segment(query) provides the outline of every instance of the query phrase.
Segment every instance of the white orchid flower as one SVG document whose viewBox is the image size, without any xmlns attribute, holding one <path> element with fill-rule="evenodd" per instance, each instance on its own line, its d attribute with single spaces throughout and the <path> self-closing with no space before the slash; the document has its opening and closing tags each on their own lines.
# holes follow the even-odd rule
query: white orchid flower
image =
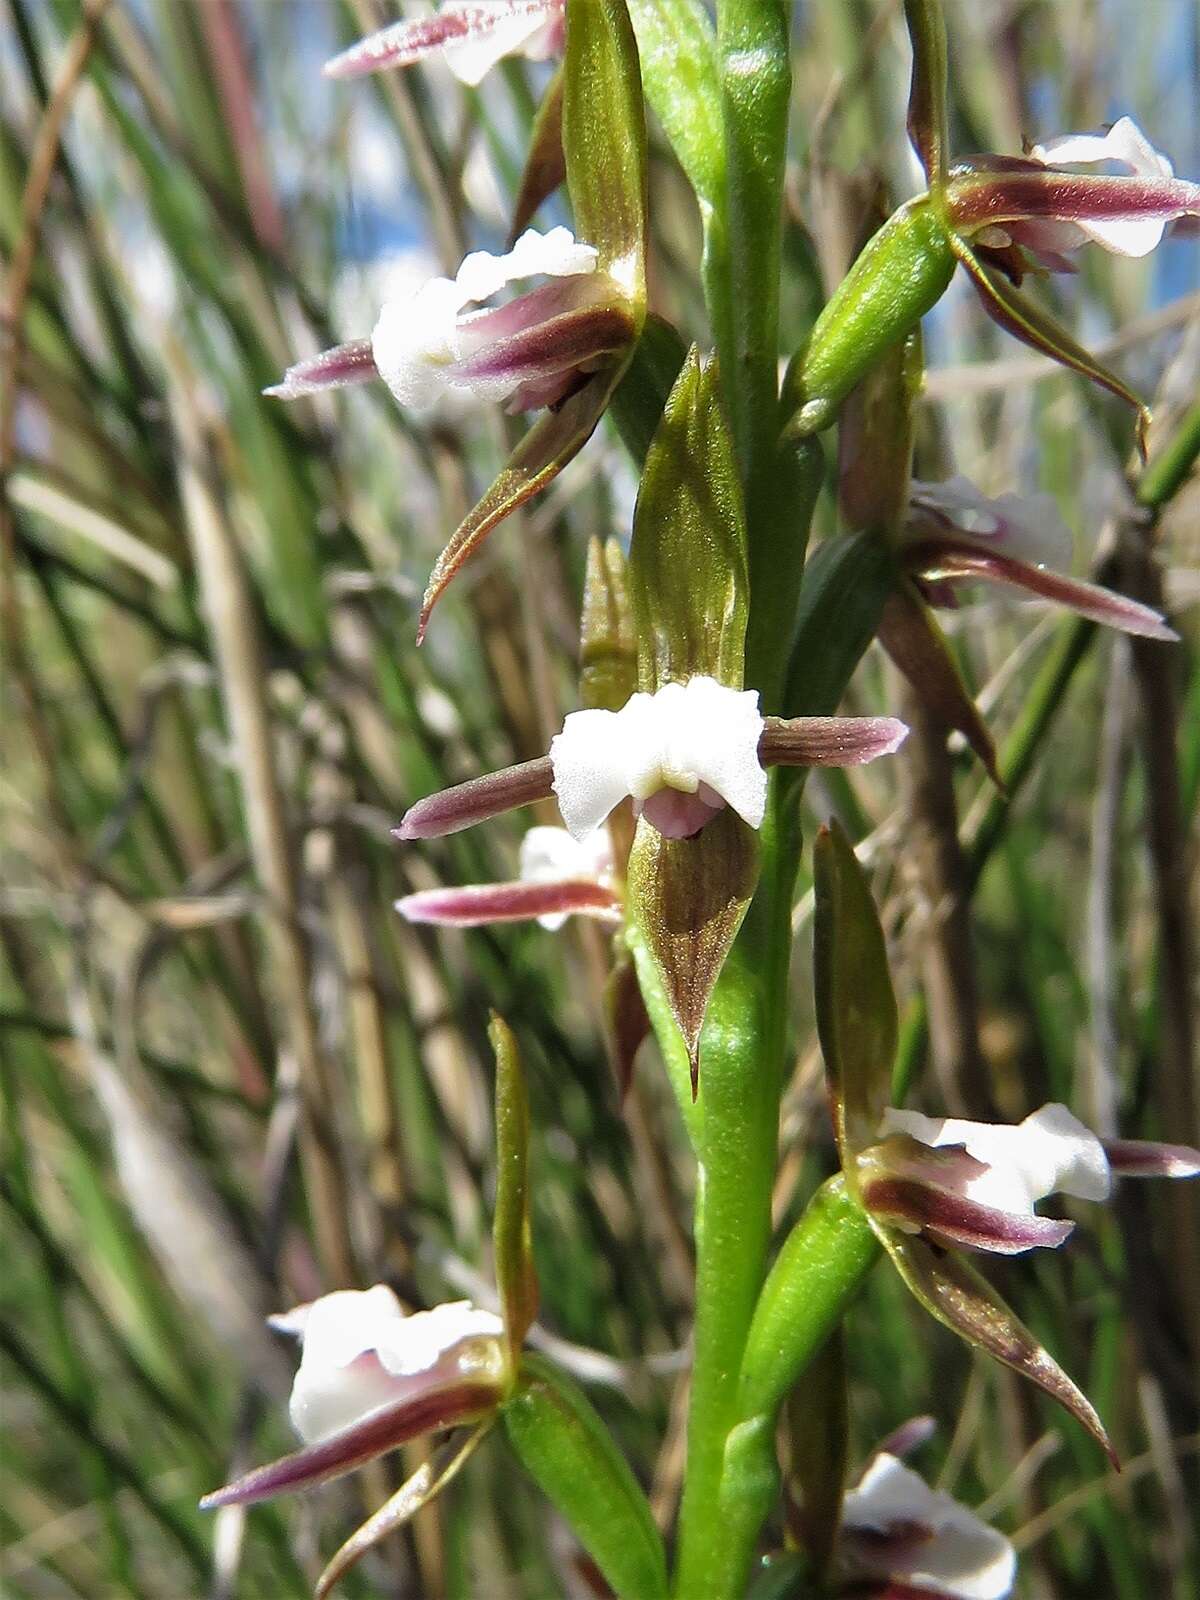
<svg viewBox="0 0 1200 1600">
<path fill-rule="evenodd" d="M 409 294 L 384 304 L 370 338 L 344 344 L 293 365 L 266 394 L 285 400 L 382 377 L 399 404 L 415 411 L 429 408 L 446 390 L 466 394 L 520 411 L 556 405 L 580 385 L 607 358 L 624 349 L 634 335 L 627 299 L 608 274 L 599 268 L 597 251 L 560 225 L 543 234 L 529 228 L 505 255 L 476 251 L 465 257 L 453 279 L 435 276 Z M 498 305 L 484 306 L 512 285 L 540 277 L 548 281 Z"/>
<path fill-rule="evenodd" d="M 1109 1199 L 1114 1175 L 1186 1178 L 1200 1174 L 1200 1151 L 1145 1141 L 1102 1141 L 1061 1104 L 1051 1102 L 1016 1125 L 983 1123 L 951 1118 L 931 1118 L 917 1112 L 887 1107 L 877 1130 L 881 1142 L 861 1154 L 862 1196 L 871 1212 L 907 1232 L 924 1232 L 937 1242 L 1005 1254 L 1019 1254 L 1037 1246 L 1057 1247 L 1072 1233 L 1074 1224 L 1038 1215 L 1035 1203 L 1055 1193 L 1095 1202 Z"/>
<path fill-rule="evenodd" d="M 903 1584 L 903 1594 L 924 1597 L 944 1596 L 951 1600 L 1003 1600 L 1011 1594 L 1016 1576 L 1016 1554 L 1010 1541 L 949 1495 L 930 1488 L 920 1476 L 887 1451 L 876 1454 L 858 1484 L 844 1498 L 838 1552 L 839 1565 L 851 1579 L 879 1582 L 881 1594 L 894 1593 L 886 1584 Z M 861 1584 L 853 1591 L 862 1595 Z"/>
<path fill-rule="evenodd" d="M 892 718 L 762 718 L 756 691 L 736 690 L 701 674 L 681 683 L 668 683 L 653 694 L 637 693 L 617 712 L 593 709 L 569 714 L 548 755 L 430 796 L 409 809 L 395 833 L 405 841 L 451 833 L 512 808 L 556 796 L 568 833 L 581 842 L 627 797 L 646 821 L 668 837 L 691 837 L 727 805 L 754 829 L 762 825 L 767 768 L 773 765 L 858 765 L 894 751 L 907 735 L 906 725 Z"/>
</svg>

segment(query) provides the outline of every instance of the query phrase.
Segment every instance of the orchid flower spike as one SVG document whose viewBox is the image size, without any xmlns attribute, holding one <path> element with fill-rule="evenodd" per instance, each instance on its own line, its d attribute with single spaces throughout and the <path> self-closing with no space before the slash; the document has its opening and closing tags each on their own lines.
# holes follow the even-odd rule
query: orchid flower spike
<svg viewBox="0 0 1200 1600">
<path fill-rule="evenodd" d="M 1016 1554 L 1010 1541 L 949 1495 L 930 1488 L 920 1476 L 887 1451 L 875 1454 L 856 1487 L 845 1495 L 836 1561 L 840 1577 L 859 1600 L 885 1600 L 902 1595 L 908 1600 L 1003 1600 L 1011 1594 L 1016 1578 Z"/>
<path fill-rule="evenodd" d="M 1024 498 L 1010 492 L 991 500 L 962 476 L 939 483 L 912 481 L 908 514 L 902 533 L 901 560 L 926 590 L 927 598 L 936 599 L 944 582 L 983 580 L 1019 590 L 1125 632 L 1163 640 L 1178 638 L 1157 611 L 1111 590 L 1052 570 L 1050 562 L 1069 553 L 1071 538 L 1052 496 L 1043 493 Z"/>
<path fill-rule="evenodd" d="M 461 1301 L 406 1315 L 390 1287 L 378 1285 L 366 1291 L 337 1291 L 270 1320 L 272 1326 L 301 1340 L 302 1356 L 290 1399 L 290 1418 L 304 1445 L 299 1451 L 248 1473 L 202 1499 L 202 1509 L 257 1502 L 279 1493 L 306 1488 L 341 1475 L 414 1438 L 486 1416 L 501 1402 L 513 1382 L 501 1318 Z"/>
<path fill-rule="evenodd" d="M 623 896 L 615 879 L 611 842 L 607 829 L 601 827 L 578 841 L 561 827 L 535 826 L 527 832 L 521 844 L 518 881 L 444 888 L 417 892 L 397 900 L 396 908 L 408 922 L 468 927 L 535 919 L 545 929 L 557 932 L 571 915 L 585 915 L 605 921 L 619 921 Z"/>
<path fill-rule="evenodd" d="M 406 814 L 396 832 L 405 841 L 455 832 L 505 811 L 556 795 L 568 834 L 577 841 L 585 840 L 628 797 L 636 812 L 667 838 L 691 837 L 728 806 L 752 828 L 761 827 L 765 808 L 767 766 L 858 765 L 894 751 L 906 736 L 907 727 L 893 718 L 762 718 L 756 691 L 738 691 L 701 674 L 681 683 L 668 683 L 652 694 L 635 693 L 619 711 L 592 709 L 569 713 L 547 756 L 455 787 L 416 803 Z"/>
<path fill-rule="evenodd" d="M 372 33 L 325 63 L 324 73 L 331 78 L 351 78 L 386 69 L 411 65 L 438 54 L 456 77 L 466 85 L 474 87 L 504 56 L 519 55 L 541 61 L 562 51 L 564 30 L 564 0 L 449 0 L 433 15 L 392 24 Z"/>
<path fill-rule="evenodd" d="M 1067 254 L 1092 241 L 1113 253 L 1138 258 L 1156 249 L 1169 222 L 1200 214 L 1200 185 L 1176 178 L 1171 161 L 1154 147 L 1131 118 L 1125 116 L 1103 133 L 1066 134 L 1029 147 L 1024 158 L 979 157 L 953 169 L 946 195 L 950 219 L 978 249 L 1019 283 L 1023 251 L 1044 271 L 1072 271 Z M 1075 173 L 1070 167 L 1111 163 L 1124 169 L 1121 175 Z"/>
<path fill-rule="evenodd" d="M 370 339 L 347 343 L 291 366 L 280 383 L 263 392 L 285 400 L 382 377 L 401 407 L 426 410 L 447 390 L 506 404 L 512 412 L 557 406 L 608 359 L 631 344 L 635 327 L 623 290 L 598 265 L 598 251 L 559 226 L 544 234 L 529 228 L 507 254 L 497 256 L 481 250 L 466 256 L 454 278 L 434 277 L 408 297 L 385 303 Z M 548 281 L 499 305 L 478 309 L 511 285 L 538 276 Z"/>
<path fill-rule="evenodd" d="M 918 1112 L 887 1108 L 878 1128 L 880 1142 L 859 1154 L 859 1177 L 863 1203 L 880 1219 L 908 1233 L 923 1233 L 938 1244 L 1012 1255 L 1040 1246 L 1058 1247 L 1072 1234 L 1074 1224 L 1037 1215 L 1035 1203 L 1055 1192 L 1091 1201 L 1108 1200 L 1114 1175 L 1191 1178 L 1200 1175 L 1200 1150 L 1145 1141 L 1102 1141 L 1075 1118 L 1063 1104 L 1050 1103 L 1015 1126 L 927 1117 Z"/>
</svg>

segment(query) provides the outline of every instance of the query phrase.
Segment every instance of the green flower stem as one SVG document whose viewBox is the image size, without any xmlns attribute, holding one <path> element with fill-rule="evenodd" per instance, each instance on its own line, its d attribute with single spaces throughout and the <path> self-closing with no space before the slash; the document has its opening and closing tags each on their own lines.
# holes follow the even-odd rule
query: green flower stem
<svg viewBox="0 0 1200 1600">
<path fill-rule="evenodd" d="M 674 1592 L 682 1600 L 727 1600 L 717 1576 L 724 1564 L 725 1535 L 719 1509 L 725 1445 L 735 1419 L 737 1380 L 743 1349 L 764 1275 L 770 1236 L 770 1198 L 776 1163 L 780 1070 L 766 1050 L 770 1026 L 760 925 L 751 912 L 714 993 L 702 1039 L 700 1090 L 703 1112 L 696 1149 L 698 1168 L 695 1226 L 696 1294 L 693 1373 L 688 1426 L 687 1462 L 679 1526 L 679 1550 Z M 769 842 L 764 839 L 765 875 L 775 875 Z"/>
<path fill-rule="evenodd" d="M 746 1592 L 759 1530 L 778 1498 L 779 1480 L 775 1443 L 778 1413 L 783 1401 L 837 1326 L 880 1250 L 862 1209 L 848 1196 L 841 1176 L 828 1181 L 818 1192 L 785 1242 L 757 1301 L 734 1394 L 733 1423 L 724 1446 L 719 1488 L 712 1521 L 715 1535 L 708 1553 L 707 1588 L 694 1591 L 733 1600 Z M 679 1583 L 676 1593 L 690 1600 L 693 1592 Z"/>
</svg>

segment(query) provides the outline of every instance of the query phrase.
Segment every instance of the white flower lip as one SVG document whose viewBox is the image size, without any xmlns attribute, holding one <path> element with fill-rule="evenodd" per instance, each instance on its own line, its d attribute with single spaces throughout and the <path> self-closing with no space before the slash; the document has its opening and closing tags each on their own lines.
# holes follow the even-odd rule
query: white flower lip
<svg viewBox="0 0 1200 1600">
<path fill-rule="evenodd" d="M 843 1537 L 851 1563 L 875 1575 L 893 1578 L 954 1600 L 1006 1600 L 1016 1579 L 1016 1555 L 1009 1540 L 951 1497 L 929 1487 L 919 1475 L 883 1451 L 874 1458 L 857 1487 L 846 1495 L 843 1507 Z M 915 1545 L 901 1531 L 914 1525 L 929 1530 L 929 1536 Z M 860 1554 L 853 1536 L 859 1531 L 880 1537 L 864 1543 Z M 892 1527 L 898 1531 L 896 1547 L 889 1551 L 886 1536 Z"/>
<path fill-rule="evenodd" d="M 1170 160 L 1152 146 L 1132 119 L 1124 115 L 1105 132 L 1068 134 L 1031 146 L 1029 157 L 1047 166 L 1113 162 L 1127 168 L 1134 176 L 1152 179 L 1173 179 L 1174 169 Z M 1096 220 L 1079 219 L 1068 224 L 1078 242 L 1090 239 L 1112 252 L 1138 258 L 1151 253 L 1161 241 L 1167 224 L 1164 218 L 1145 217 L 1141 218 Z M 1071 241 L 1064 236 L 1066 247 L 1071 249 Z"/>
<path fill-rule="evenodd" d="M 567 831 L 578 841 L 597 828 L 626 796 L 644 802 L 665 788 L 695 796 L 703 785 L 736 811 L 750 827 L 759 828 L 764 817 L 767 779 L 757 753 L 764 726 L 756 691 L 737 691 L 706 676 L 694 676 L 685 683 L 669 683 L 653 694 L 636 693 L 620 711 L 588 710 L 569 714 L 550 748 L 554 789 Z"/>
<path fill-rule="evenodd" d="M 1093 1201 L 1106 1201 L 1111 1191 L 1111 1171 L 1101 1143 L 1063 1104 L 1049 1103 L 1017 1125 L 980 1123 L 950 1118 L 929 1118 L 917 1112 L 887 1108 L 879 1129 L 881 1137 L 901 1132 L 932 1148 L 962 1147 L 986 1169 L 962 1181 L 963 1198 L 1019 1216 L 1033 1216 L 1035 1202 L 1055 1192 Z"/>
<path fill-rule="evenodd" d="M 298 1334 L 303 1343 L 301 1363 L 294 1382 L 289 1409 L 293 1424 L 305 1443 L 314 1443 L 352 1425 L 367 1413 L 397 1397 L 397 1381 L 432 1370 L 465 1341 L 502 1337 L 501 1318 L 464 1300 L 405 1315 L 393 1291 L 383 1284 L 365 1291 L 336 1291 L 271 1321 L 278 1330 Z"/>
<path fill-rule="evenodd" d="M 597 271 L 598 252 L 592 246 L 576 241 L 568 229 L 559 225 L 544 235 L 530 228 L 505 255 L 496 256 L 484 251 L 471 252 L 463 261 L 454 279 L 432 277 L 411 297 L 390 301 L 382 308 L 370 341 L 375 365 L 399 404 L 410 409 L 427 409 L 447 386 L 477 392 L 486 388 L 490 398 L 505 398 L 517 382 L 456 382 L 454 365 L 474 352 L 470 316 L 461 316 L 467 306 L 488 300 L 510 284 L 535 276 L 560 278 L 586 276 Z"/>
<path fill-rule="evenodd" d="M 540 824 L 529 829 L 522 839 L 519 858 L 519 878 L 522 883 L 550 884 L 579 880 L 609 881 L 613 870 L 611 843 L 607 831 L 602 826 L 578 841 L 564 828 Z M 538 925 L 555 932 L 564 925 L 570 913 L 554 912 L 537 917 Z"/>
</svg>

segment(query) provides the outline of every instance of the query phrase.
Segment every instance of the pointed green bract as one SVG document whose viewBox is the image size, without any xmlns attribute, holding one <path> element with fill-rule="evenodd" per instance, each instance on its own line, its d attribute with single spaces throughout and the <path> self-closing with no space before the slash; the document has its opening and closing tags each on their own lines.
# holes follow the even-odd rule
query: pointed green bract
<svg viewBox="0 0 1200 1600">
<path fill-rule="evenodd" d="M 913 65 L 907 122 L 909 135 L 925 170 L 931 189 L 940 188 L 945 178 L 948 156 L 947 97 L 947 38 L 941 0 L 905 0 L 905 17 L 913 52 Z"/>
<path fill-rule="evenodd" d="M 958 1254 L 937 1249 L 920 1236 L 910 1235 L 872 1219 L 875 1231 L 908 1288 L 929 1313 L 973 1346 L 1030 1380 L 1070 1412 L 1103 1448 L 1115 1467 L 1119 1464 L 1103 1424 L 1091 1403 L 978 1271 Z"/>
<path fill-rule="evenodd" d="M 836 821 L 819 833 L 814 850 L 815 921 L 814 926 L 815 996 L 819 1036 L 828 1072 L 839 1147 L 848 1184 L 856 1189 L 856 1153 L 875 1137 L 880 1117 L 887 1104 L 897 1040 L 897 1012 L 882 929 L 866 877 L 845 834 Z"/>
<path fill-rule="evenodd" d="M 640 327 L 645 305 L 646 155 L 645 118 L 637 47 L 624 0 L 567 0 L 562 124 L 567 180 L 577 237 L 598 249 L 602 267 L 627 295 Z"/>
<path fill-rule="evenodd" d="M 639 687 L 647 692 L 703 673 L 737 689 L 742 686 L 748 601 L 745 522 L 740 486 L 728 428 L 722 410 L 715 362 L 702 366 L 694 346 L 673 388 L 649 451 L 638 497 L 630 555 L 630 587 L 639 648 Z"/>
<path fill-rule="evenodd" d="M 494 1013 L 489 1024 L 489 1037 L 496 1059 L 495 1102 L 496 1160 L 496 1190 L 493 1233 L 496 1278 L 510 1359 L 515 1363 L 525 1336 L 537 1312 L 538 1290 L 532 1255 L 528 1158 L 529 1136 L 529 1111 L 524 1077 L 516 1041 L 508 1025 Z"/>
<path fill-rule="evenodd" d="M 465 561 L 501 521 L 546 487 L 580 451 L 595 429 L 608 404 L 624 366 L 618 360 L 610 370 L 596 374 L 556 410 L 544 413 L 519 443 L 487 492 L 454 532 L 434 567 L 423 598 L 417 641 L 423 638 L 433 607 Z M 631 344 L 635 331 L 630 323 Z"/>
<path fill-rule="evenodd" d="M 648 1503 L 599 1416 L 578 1387 L 543 1359 L 526 1355 L 515 1393 L 501 1410 L 508 1437 L 519 1460 L 561 1514 L 597 1566 L 619 1600 L 665 1600 L 667 1585 L 665 1552 Z"/>
<path fill-rule="evenodd" d="M 700 1034 L 713 989 L 746 912 L 757 879 L 759 855 L 757 836 L 731 808 L 725 808 L 694 838 L 667 839 L 642 818 L 638 826 L 628 866 L 627 897 L 634 919 L 660 971 L 670 1007 L 688 1050 L 694 1096 L 698 1081 Z"/>
<path fill-rule="evenodd" d="M 1132 407 L 1137 412 L 1137 441 L 1143 460 L 1146 456 L 1146 438 L 1151 418 L 1149 408 L 1122 380 L 1074 339 L 1069 332 L 1035 302 L 1023 295 L 996 272 L 989 270 L 978 258 L 964 239 L 956 235 L 952 239 L 954 253 L 971 277 L 987 312 L 1007 332 L 1051 359 L 1102 387 Z"/>
</svg>

